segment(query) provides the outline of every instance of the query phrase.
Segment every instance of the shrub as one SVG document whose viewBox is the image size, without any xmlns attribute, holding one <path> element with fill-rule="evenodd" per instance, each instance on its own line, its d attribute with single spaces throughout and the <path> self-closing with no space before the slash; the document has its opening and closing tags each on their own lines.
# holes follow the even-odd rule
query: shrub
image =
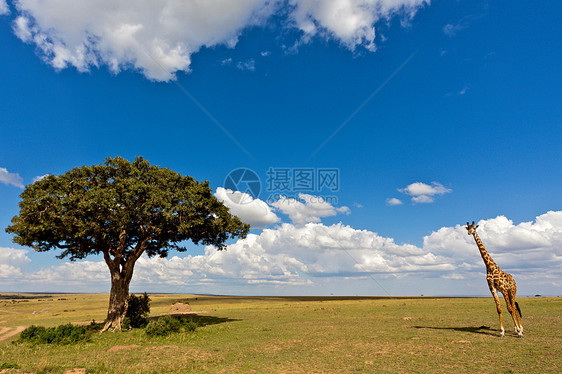
<svg viewBox="0 0 562 374">
<path fill-rule="evenodd" d="M 133 328 L 137 328 L 146 326 L 148 322 L 148 318 L 150 311 L 150 299 L 146 292 L 141 296 L 137 296 L 133 294 L 130 295 L 128 301 L 128 306 L 125 319 L 123 323 L 124 327 L 127 328 L 131 327 Z"/>
<path fill-rule="evenodd" d="M 41 326 L 31 326 L 23 331 L 20 335 L 19 339 L 15 342 L 26 342 L 48 344 L 70 344 L 88 340 L 90 335 L 85 326 L 75 326 L 70 323 L 65 325 L 61 325 L 57 327 L 46 328 Z"/>
<path fill-rule="evenodd" d="M 198 325 L 195 321 L 191 320 L 185 320 L 183 325 L 186 332 L 194 332 L 198 326 Z"/>
<path fill-rule="evenodd" d="M 167 323 L 161 317 L 161 319 L 150 321 L 147 325 L 145 329 L 145 333 L 150 336 L 165 336 L 169 334 L 171 332 L 167 325 Z"/>
<path fill-rule="evenodd" d="M 179 332 L 182 328 L 186 331 L 191 332 L 196 330 L 197 325 L 194 321 L 185 319 L 167 316 L 165 316 L 156 320 L 150 321 L 145 329 L 145 333 L 150 336 L 166 336 L 174 332 Z"/>
</svg>

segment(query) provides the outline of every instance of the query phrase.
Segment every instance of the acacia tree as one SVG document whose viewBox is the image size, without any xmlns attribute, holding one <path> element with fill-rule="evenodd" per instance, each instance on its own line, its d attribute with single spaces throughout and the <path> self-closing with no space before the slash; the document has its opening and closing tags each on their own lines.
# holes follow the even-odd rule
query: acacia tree
<svg viewBox="0 0 562 374">
<path fill-rule="evenodd" d="M 129 289 L 135 263 L 143 253 L 152 256 L 166 257 L 169 250 L 187 251 L 181 243 L 187 240 L 224 249 L 227 239 L 247 236 L 249 226 L 230 214 L 228 208 L 214 197 L 207 181 L 199 182 L 188 176 L 183 176 L 172 170 L 153 165 L 139 156 L 132 163 L 120 157 L 106 159 L 104 164 L 79 167 L 57 176 L 51 175 L 26 187 L 21 196 L 20 211 L 6 231 L 14 235 L 14 242 L 43 252 L 58 248 L 63 250 L 57 258 L 68 258 L 73 261 L 95 254 L 102 254 L 111 274 L 111 287 L 107 317 L 104 329 L 120 329 L 127 310 Z"/>
</svg>

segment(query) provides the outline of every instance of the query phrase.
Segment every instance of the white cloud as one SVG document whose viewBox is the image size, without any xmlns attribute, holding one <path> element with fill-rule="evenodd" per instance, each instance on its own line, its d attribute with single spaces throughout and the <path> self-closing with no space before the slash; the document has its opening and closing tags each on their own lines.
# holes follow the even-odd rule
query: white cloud
<svg viewBox="0 0 562 374">
<path fill-rule="evenodd" d="M 443 185 L 437 182 L 434 182 L 430 185 L 420 182 L 415 182 L 401 189 L 398 189 L 399 192 L 412 196 L 412 202 L 417 203 L 430 203 L 434 202 L 434 196 L 452 192 L 452 190 L 443 186 Z"/>
<path fill-rule="evenodd" d="M 402 205 L 403 203 L 400 199 L 394 198 L 387 198 L 386 203 L 390 206 Z"/>
<path fill-rule="evenodd" d="M 418 196 L 413 196 L 411 200 L 415 203 L 430 203 L 434 202 L 434 198 L 432 196 L 426 195 L 420 195 Z"/>
<path fill-rule="evenodd" d="M 14 24 L 16 35 L 23 41 L 36 44 L 45 60 L 58 70 L 72 65 L 80 71 L 87 71 L 92 66 L 106 65 L 115 73 L 132 66 L 151 80 L 164 81 L 175 79 L 176 71 L 189 71 L 191 55 L 204 46 L 225 45 L 232 47 L 237 43 L 238 36 L 245 27 L 263 22 L 275 8 L 271 3 L 263 0 L 241 0 L 234 2 L 226 0 L 200 1 L 177 1 L 173 0 L 137 3 L 125 0 L 61 0 L 54 2 L 46 2 L 30 0 L 16 0 L 15 4 L 19 14 Z"/>
<path fill-rule="evenodd" d="M 267 57 L 271 55 L 271 52 L 269 51 L 263 51 L 259 54 L 263 57 Z"/>
<path fill-rule="evenodd" d="M 452 37 L 454 36 L 459 32 L 463 30 L 467 27 L 467 25 L 461 24 L 446 24 L 442 29 L 445 35 Z"/>
<path fill-rule="evenodd" d="M 87 261 L 64 262 L 59 265 L 41 269 L 28 275 L 25 282 L 30 282 L 45 283 L 53 285 L 55 289 L 59 287 L 78 287 L 82 289 L 87 286 L 100 283 L 104 285 L 100 289 L 110 284 L 109 271 L 104 261 Z"/>
<path fill-rule="evenodd" d="M 20 266 L 30 262 L 31 261 L 26 255 L 28 251 L 23 249 L 17 249 L 6 247 L 0 247 L 0 263 Z"/>
<path fill-rule="evenodd" d="M 239 61 L 236 66 L 239 70 L 255 71 L 255 60 L 253 59 L 248 59 L 250 60 L 243 61 Z"/>
<path fill-rule="evenodd" d="M 417 247 L 410 245 L 396 245 L 392 239 L 382 237 L 375 233 L 365 230 L 357 230 L 342 224 L 328 226 L 318 223 L 309 223 L 305 225 L 284 224 L 275 229 L 264 230 L 259 236 L 255 235 L 245 240 L 241 240 L 228 247 L 229 263 L 244 252 L 249 252 L 264 258 L 266 263 L 275 263 L 277 267 L 283 269 L 283 274 L 304 274 L 312 277 L 329 275 L 338 276 L 348 276 L 364 274 L 368 272 L 379 272 L 408 271 L 417 271 L 427 267 L 441 266 L 445 262 L 435 256 L 429 255 Z M 264 261 L 252 259 L 251 263 L 262 263 Z"/>
<path fill-rule="evenodd" d="M 0 0 L 0 15 L 6 15 L 10 14 L 10 10 L 5 0 Z"/>
<path fill-rule="evenodd" d="M 226 65 L 230 65 L 232 62 L 232 58 L 225 58 L 227 59 L 223 59 L 221 62 L 221 65 L 225 66 Z"/>
<path fill-rule="evenodd" d="M 391 280 L 392 294 L 414 295 L 421 293 L 486 294 L 485 268 L 474 240 L 462 225 L 443 227 L 423 238 L 423 247 L 407 244 L 398 244 L 392 239 L 367 230 L 358 230 L 342 224 L 327 226 L 318 222 L 299 225 L 286 223 L 271 229 L 265 229 L 259 235 L 253 234 L 228 246 L 224 252 L 208 246 L 202 255 L 181 257 L 175 256 L 166 259 L 142 257 L 137 261 L 132 288 L 176 292 L 179 288 L 201 292 L 230 292 L 234 289 L 254 295 L 257 285 L 292 287 L 305 295 L 307 289 L 321 290 L 328 280 L 332 284 L 344 284 L 340 290 L 355 295 L 354 282 L 372 282 L 371 278 Z M 519 294 L 559 294 L 562 283 L 562 211 L 550 211 L 536 218 L 534 222 L 523 222 L 516 225 L 504 216 L 479 221 L 478 232 L 491 256 L 503 270 L 513 274 L 517 282 Z M 109 273 L 103 260 L 69 262 L 27 273 L 25 266 L 31 262 L 24 249 L 0 248 L 0 277 L 4 285 L 28 285 L 33 290 L 83 290 L 107 292 L 109 285 Z"/>
<path fill-rule="evenodd" d="M 36 182 L 44 179 L 45 178 L 51 174 L 44 174 L 46 175 L 37 176 L 33 178 L 33 182 Z"/>
<path fill-rule="evenodd" d="M 405 17 L 412 17 L 420 7 L 429 2 L 424 0 L 328 0 L 324 1 L 310 0 L 289 0 L 294 9 L 290 17 L 303 34 L 303 42 L 308 42 L 312 37 L 319 36 L 326 38 L 333 38 L 339 41 L 351 50 L 361 46 L 373 52 L 376 48 L 375 41 L 376 34 L 375 23 L 381 19 L 388 19 L 397 14 L 401 14 Z"/>
<path fill-rule="evenodd" d="M 299 226 L 286 223 L 274 229 L 266 229 L 259 235 L 251 234 L 246 238 L 228 246 L 226 251 L 217 251 L 211 247 L 205 248 L 205 254 L 200 256 L 174 257 L 167 259 L 141 257 L 136 268 L 135 281 L 142 283 L 156 282 L 165 284 L 180 285 L 187 282 L 200 283 L 210 283 L 223 281 L 229 279 L 233 282 L 245 284 L 261 284 L 312 285 L 314 278 L 330 276 L 335 277 L 360 277 L 371 272 L 383 273 L 439 270 L 446 271 L 452 269 L 445 258 L 426 253 L 421 249 L 408 244 L 398 245 L 391 239 L 366 230 L 359 230 L 340 224 L 330 226 L 314 223 Z"/>
<path fill-rule="evenodd" d="M 27 250 L 17 249 L 5 247 L 0 247 L 0 278 L 3 283 L 16 281 L 22 278 L 24 272 L 24 268 L 31 260 L 27 256 Z"/>
<path fill-rule="evenodd" d="M 409 184 L 406 188 L 398 190 L 411 196 L 428 195 L 432 195 L 445 193 L 450 191 L 439 183 L 437 182 L 432 182 L 432 186 L 419 182 Z"/>
<path fill-rule="evenodd" d="M 299 196 L 300 201 L 294 198 L 288 198 L 282 197 L 278 200 L 270 204 L 285 214 L 287 214 L 293 223 L 302 224 L 312 222 L 320 222 L 322 217 L 334 216 L 339 213 L 350 214 L 350 210 L 347 206 L 335 207 L 327 201 L 321 196 L 316 196 L 300 193 Z"/>
<path fill-rule="evenodd" d="M 159 81 L 174 80 L 177 71 L 190 71 L 191 55 L 202 48 L 220 45 L 234 47 L 242 31 L 247 27 L 265 24 L 271 15 L 275 13 L 288 15 L 289 22 L 284 22 L 286 27 L 299 29 L 302 33 L 301 43 L 309 42 L 314 36 L 337 40 L 351 50 L 361 47 L 375 51 L 375 23 L 382 19 L 387 20 L 397 14 L 407 18 L 413 17 L 417 10 L 429 1 L 421 0 L 239 0 L 234 2 L 227 0 L 187 1 L 167 0 L 138 3 L 125 0 L 60 0 L 56 1 L 14 0 L 17 16 L 13 24 L 14 33 L 23 41 L 37 46 L 42 58 L 56 69 L 63 69 L 72 66 L 83 73 L 92 67 L 107 66 L 114 74 L 128 68 L 139 70 L 149 79 Z"/>
<path fill-rule="evenodd" d="M 16 186 L 14 187 L 24 188 L 23 182 L 23 178 L 17 173 L 11 173 L 5 168 L 0 167 L 0 183 L 11 185 Z"/>
<path fill-rule="evenodd" d="M 504 216 L 479 221 L 477 231 L 485 247 L 496 263 L 505 271 L 517 273 L 528 278 L 539 279 L 542 275 L 556 279 L 560 282 L 562 275 L 562 211 L 550 211 L 536 218 L 535 222 L 523 222 L 517 225 Z M 423 248 L 428 251 L 454 259 L 454 263 L 458 270 L 483 272 L 484 265 L 478 249 L 472 236 L 467 236 L 467 231 L 463 225 L 458 225 L 454 227 L 444 227 L 425 237 Z"/>
<path fill-rule="evenodd" d="M 228 246 L 225 251 L 218 251 L 210 246 L 206 247 L 204 255 L 180 257 L 174 256 L 168 259 L 141 257 L 135 267 L 134 284 L 153 284 L 167 286 L 214 284 L 224 282 L 231 285 L 237 284 L 312 285 L 314 278 L 335 277 L 360 277 L 372 272 L 381 273 L 428 271 L 452 269 L 445 258 L 428 253 L 410 244 L 398 245 L 390 238 L 384 238 L 373 232 L 355 229 L 341 224 L 326 226 L 317 222 L 298 226 L 286 223 L 274 229 L 266 229 L 259 235 L 253 234 Z M 25 274 L 25 279 L 19 272 L 21 280 L 28 284 L 41 283 L 54 289 L 74 285 L 79 288 L 92 284 L 108 285 L 109 279 L 106 263 L 100 261 L 67 262 L 31 273 Z M 20 263 L 15 269 L 22 268 Z M 1 266 L 7 261 L 0 261 Z"/>
<path fill-rule="evenodd" d="M 237 216 L 244 222 L 250 224 L 254 228 L 262 228 L 268 225 L 276 223 L 280 221 L 280 219 L 265 202 L 259 199 L 253 199 L 249 194 L 218 187 L 214 195 L 230 209 L 231 213 Z"/>
</svg>

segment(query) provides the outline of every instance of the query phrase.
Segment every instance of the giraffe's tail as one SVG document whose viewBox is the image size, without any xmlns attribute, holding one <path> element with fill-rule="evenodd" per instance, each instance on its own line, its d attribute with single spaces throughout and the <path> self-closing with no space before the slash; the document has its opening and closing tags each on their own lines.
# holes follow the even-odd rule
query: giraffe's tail
<svg viewBox="0 0 562 374">
<path fill-rule="evenodd" d="M 520 308 L 517 302 L 515 302 L 515 305 L 520 317 L 522 318 L 522 316 Z"/>
</svg>

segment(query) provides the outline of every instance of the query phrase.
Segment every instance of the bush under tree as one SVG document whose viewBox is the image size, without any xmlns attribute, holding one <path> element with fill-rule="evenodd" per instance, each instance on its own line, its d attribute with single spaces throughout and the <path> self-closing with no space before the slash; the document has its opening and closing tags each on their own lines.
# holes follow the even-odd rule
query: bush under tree
<svg viewBox="0 0 562 374">
<path fill-rule="evenodd" d="M 148 317 L 150 313 L 150 299 L 146 292 L 141 296 L 137 296 L 133 294 L 130 295 L 128 301 L 128 306 L 124 323 L 124 327 L 138 328 L 145 327 L 148 322 Z"/>
</svg>

